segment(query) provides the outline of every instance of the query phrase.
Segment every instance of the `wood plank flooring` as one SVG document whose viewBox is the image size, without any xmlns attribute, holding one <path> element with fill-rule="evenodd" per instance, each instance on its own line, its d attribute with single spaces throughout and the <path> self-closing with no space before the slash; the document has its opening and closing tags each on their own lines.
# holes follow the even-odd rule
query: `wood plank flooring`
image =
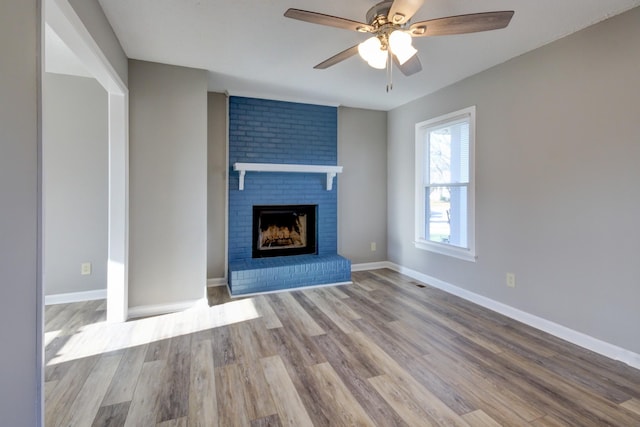
<svg viewBox="0 0 640 427">
<path fill-rule="evenodd" d="M 121 324 L 105 324 L 105 301 L 49 306 L 45 310 L 45 414 L 47 427 L 62 426 L 373 426 L 640 426 L 640 372 L 428 286 L 388 269 L 353 273 L 353 285 L 280 293 L 230 300 L 224 288 L 210 288 L 210 303 L 179 313 L 136 320 Z"/>
</svg>

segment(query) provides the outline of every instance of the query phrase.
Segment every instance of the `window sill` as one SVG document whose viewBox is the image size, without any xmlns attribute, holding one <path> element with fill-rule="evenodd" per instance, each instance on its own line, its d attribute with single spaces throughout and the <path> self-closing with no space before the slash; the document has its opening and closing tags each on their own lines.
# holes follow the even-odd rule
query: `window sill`
<svg viewBox="0 0 640 427">
<path fill-rule="evenodd" d="M 452 257 L 471 262 L 476 262 L 477 258 L 476 254 L 470 250 L 465 248 L 461 248 L 449 245 L 426 241 L 424 240 L 418 240 L 414 242 L 416 248 Z"/>
</svg>

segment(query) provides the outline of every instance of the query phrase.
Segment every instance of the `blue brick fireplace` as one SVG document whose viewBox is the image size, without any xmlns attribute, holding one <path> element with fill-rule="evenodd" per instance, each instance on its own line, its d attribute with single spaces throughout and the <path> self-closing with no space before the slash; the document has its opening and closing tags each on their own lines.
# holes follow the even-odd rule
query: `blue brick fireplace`
<svg viewBox="0 0 640 427">
<path fill-rule="evenodd" d="M 321 173 L 247 172 L 244 178 L 243 190 L 240 190 L 240 173 L 233 170 L 236 163 L 335 166 L 337 162 L 337 109 L 332 107 L 232 96 L 229 100 L 229 218 L 228 248 L 229 264 L 229 286 L 232 296 L 317 285 L 351 282 L 351 262 L 337 254 L 337 177 L 331 190 L 327 190 L 327 176 Z M 253 206 L 265 206 L 316 205 L 315 243 L 317 250 L 311 254 L 254 258 L 253 242 L 254 234 Z"/>
</svg>

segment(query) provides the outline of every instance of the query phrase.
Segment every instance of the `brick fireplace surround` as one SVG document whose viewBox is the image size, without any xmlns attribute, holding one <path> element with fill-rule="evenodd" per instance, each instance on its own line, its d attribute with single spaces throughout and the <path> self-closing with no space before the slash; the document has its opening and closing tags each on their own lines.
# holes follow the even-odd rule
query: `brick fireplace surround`
<svg viewBox="0 0 640 427">
<path fill-rule="evenodd" d="M 229 231 L 228 235 L 229 275 L 229 287 L 233 296 L 309 286 L 351 282 L 351 261 L 337 254 L 337 177 L 331 190 L 327 190 L 327 178 L 323 174 L 313 173 L 266 172 L 247 172 L 244 178 L 244 189 L 240 190 L 239 174 L 232 166 L 237 163 L 260 163 L 333 166 L 337 165 L 337 109 L 332 107 L 230 96 L 229 105 Z M 317 254 L 264 258 L 252 258 L 253 205 L 317 205 Z"/>
</svg>

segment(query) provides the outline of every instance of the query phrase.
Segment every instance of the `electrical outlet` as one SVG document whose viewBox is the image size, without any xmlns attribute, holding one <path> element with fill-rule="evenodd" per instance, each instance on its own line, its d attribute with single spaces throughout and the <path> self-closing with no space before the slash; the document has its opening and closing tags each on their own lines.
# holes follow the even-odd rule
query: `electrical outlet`
<svg viewBox="0 0 640 427">
<path fill-rule="evenodd" d="M 507 286 L 511 288 L 515 288 L 516 286 L 516 281 L 515 274 L 513 273 L 506 273 L 506 282 Z"/>
<path fill-rule="evenodd" d="M 81 275 L 90 275 L 91 273 L 92 267 L 90 262 L 86 262 L 81 264 Z"/>
<path fill-rule="evenodd" d="M 376 251 L 377 249 L 376 242 L 371 242 L 370 247 L 372 252 Z"/>
</svg>

